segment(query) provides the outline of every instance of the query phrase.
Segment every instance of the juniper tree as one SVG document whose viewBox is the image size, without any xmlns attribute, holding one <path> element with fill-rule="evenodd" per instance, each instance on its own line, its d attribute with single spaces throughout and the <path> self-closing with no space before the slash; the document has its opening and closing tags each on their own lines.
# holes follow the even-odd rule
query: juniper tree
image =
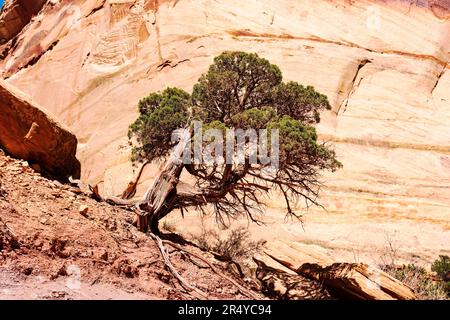
<svg viewBox="0 0 450 320">
<path fill-rule="evenodd" d="M 137 144 L 133 151 L 133 161 L 144 161 L 162 160 L 166 163 L 138 206 L 138 227 L 145 232 L 150 226 L 151 232 L 158 233 L 158 221 L 174 210 L 179 208 L 182 213 L 193 207 L 204 212 L 211 209 L 220 223 L 225 223 L 225 219 L 234 218 L 243 214 L 257 222 L 256 214 L 261 213 L 264 207 L 262 196 L 275 189 L 282 194 L 287 208 L 287 214 L 298 217 L 293 205 L 302 198 L 307 206 L 318 205 L 317 199 L 321 185 L 320 178 L 321 170 L 337 170 L 341 165 L 330 146 L 319 142 L 314 125 L 320 122 L 320 111 L 331 108 L 327 98 L 310 86 L 305 87 L 295 82 L 283 83 L 281 69 L 257 55 L 240 52 L 226 52 L 215 58 L 207 73 L 202 75 L 190 94 L 178 88 L 168 88 L 161 92 L 153 93 L 139 102 L 140 117 L 130 126 L 129 135 Z M 231 146 L 232 154 L 227 156 L 226 161 L 216 161 L 219 157 L 206 147 L 218 137 L 201 141 L 200 160 L 195 152 L 196 135 L 194 128 L 194 123 L 201 123 L 203 133 L 210 129 L 214 132 L 223 132 L 227 138 L 214 143 L 223 144 L 225 149 L 235 137 L 231 133 L 241 130 L 266 130 L 267 135 L 258 138 L 257 145 L 267 145 L 275 131 L 278 135 L 277 164 L 250 161 L 254 151 L 255 141 L 247 138 Z M 184 171 L 191 176 L 190 184 L 183 183 L 179 178 Z M 216 158 L 211 161 L 200 161 L 207 151 Z M 182 133 L 178 140 L 172 138 L 174 132 Z M 270 150 L 269 155 L 275 152 Z"/>
</svg>

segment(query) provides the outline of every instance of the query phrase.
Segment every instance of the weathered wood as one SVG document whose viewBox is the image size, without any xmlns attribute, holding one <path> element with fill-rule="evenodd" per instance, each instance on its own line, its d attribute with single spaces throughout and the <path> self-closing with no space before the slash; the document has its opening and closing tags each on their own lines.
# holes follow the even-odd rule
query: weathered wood
<svg viewBox="0 0 450 320">
<path fill-rule="evenodd" d="M 323 267 L 317 264 L 304 264 L 296 271 L 301 275 L 320 282 L 340 298 L 364 300 L 415 300 L 417 298 L 413 290 L 398 280 L 378 269 L 365 264 L 351 263 L 335 263 L 329 266 Z"/>
<path fill-rule="evenodd" d="M 325 287 L 319 282 L 294 273 L 282 271 L 280 268 L 273 268 L 268 265 L 261 259 L 253 257 L 258 266 L 256 274 L 257 278 L 261 283 L 263 293 L 272 298 L 280 300 L 317 300 L 332 299 L 331 295 Z"/>
<path fill-rule="evenodd" d="M 378 269 L 365 264 L 349 263 L 333 263 L 329 257 L 322 251 L 320 247 L 293 242 L 273 241 L 265 244 L 263 250 L 270 257 L 282 265 L 299 274 L 312 280 L 318 281 L 331 291 L 333 295 L 339 298 L 352 299 L 377 300 L 390 300 L 395 299 L 408 300 L 417 299 L 412 289 L 386 273 Z"/>
<path fill-rule="evenodd" d="M 137 205 L 139 209 L 138 218 L 138 229 L 146 233 L 148 231 L 148 227 L 150 227 L 151 231 L 157 234 L 159 233 L 158 225 L 158 221 L 170 212 L 174 208 L 176 195 L 176 188 L 179 178 L 184 166 L 182 159 L 183 153 L 191 138 L 189 131 L 183 130 L 180 135 L 180 140 L 160 173 L 145 194 L 143 198 Z"/>
<path fill-rule="evenodd" d="M 120 198 L 126 200 L 128 200 L 132 198 L 136 195 L 136 189 L 144 170 L 147 165 L 151 163 L 150 161 L 145 161 L 142 165 L 140 169 L 136 178 L 128 184 L 127 188 L 124 190 Z"/>
<path fill-rule="evenodd" d="M 233 279 L 230 277 L 221 272 L 211 263 L 207 260 L 201 256 L 178 245 L 169 241 L 163 241 L 164 244 L 167 244 L 195 258 L 200 260 L 206 264 L 211 270 L 225 280 L 229 282 L 235 286 L 241 293 L 249 298 L 256 300 L 258 300 L 261 298 L 259 296 L 247 289 L 242 286 Z"/>
<path fill-rule="evenodd" d="M 208 295 L 204 292 L 188 283 L 178 272 L 172 264 L 166 249 L 163 244 L 163 241 L 157 235 L 151 234 L 150 233 L 150 237 L 155 240 L 156 244 L 157 244 L 164 261 L 165 264 L 171 272 L 179 282 L 183 288 L 189 292 L 193 292 L 200 298 L 204 299 L 208 299 Z"/>
<path fill-rule="evenodd" d="M 315 263 L 324 266 L 332 264 L 333 262 L 326 254 L 323 248 L 319 247 L 316 245 L 304 244 L 297 242 L 278 240 L 266 242 L 263 248 L 264 253 L 288 268 L 295 271 L 302 265 L 305 263 Z"/>
</svg>

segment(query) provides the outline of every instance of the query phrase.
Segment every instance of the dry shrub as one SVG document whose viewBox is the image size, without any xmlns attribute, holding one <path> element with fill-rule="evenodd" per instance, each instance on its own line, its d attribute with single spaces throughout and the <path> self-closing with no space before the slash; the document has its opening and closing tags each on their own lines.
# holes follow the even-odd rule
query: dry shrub
<svg viewBox="0 0 450 320">
<path fill-rule="evenodd" d="M 174 233 L 176 230 L 176 228 L 174 224 L 169 222 L 166 220 L 164 220 L 161 227 L 162 227 L 162 229 L 171 233 Z"/>
<path fill-rule="evenodd" d="M 440 255 L 438 260 L 435 260 L 431 267 L 431 270 L 437 274 L 437 275 L 444 284 L 447 294 L 450 298 L 450 257 L 448 256 Z"/>
<path fill-rule="evenodd" d="M 385 247 L 381 253 L 379 267 L 384 271 L 413 289 L 419 299 L 426 300 L 443 300 L 448 299 L 445 282 L 441 281 L 435 281 L 430 273 L 424 268 L 412 263 L 405 265 L 399 266 L 397 262 L 399 258 L 397 253 L 399 252 L 397 243 L 392 235 L 386 233 L 386 243 Z M 443 265 L 445 266 L 448 261 L 446 260 L 439 264 L 436 261 L 433 265 L 432 270 L 439 267 L 439 270 L 444 269 Z"/>
<path fill-rule="evenodd" d="M 245 260 L 252 257 L 256 252 L 260 250 L 263 243 L 263 241 L 252 241 L 248 230 L 244 227 L 238 227 L 238 228 L 230 230 L 224 236 L 213 230 L 207 230 L 202 227 L 202 232 L 198 235 L 193 235 L 193 238 L 199 247 L 203 250 L 211 252 L 220 257 L 224 261 L 233 261 L 237 262 Z"/>
<path fill-rule="evenodd" d="M 434 281 L 431 275 L 427 272 L 425 268 L 412 264 L 399 267 L 394 265 L 386 265 L 381 269 L 400 281 L 412 288 L 421 300 L 443 300 L 448 299 L 444 283 L 439 281 Z"/>
</svg>

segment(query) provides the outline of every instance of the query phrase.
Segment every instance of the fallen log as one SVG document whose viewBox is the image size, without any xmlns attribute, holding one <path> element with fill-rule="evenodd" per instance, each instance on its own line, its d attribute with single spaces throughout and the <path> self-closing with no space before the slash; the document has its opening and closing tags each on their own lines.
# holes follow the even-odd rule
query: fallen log
<svg viewBox="0 0 450 320">
<path fill-rule="evenodd" d="M 291 272 L 286 272 L 281 268 L 278 267 L 274 268 L 266 264 L 267 259 L 263 258 L 264 259 L 253 257 L 258 267 L 256 273 L 256 277 L 261 283 L 262 292 L 269 297 L 278 300 L 321 300 L 332 299 L 331 295 L 325 287 L 319 282 Z M 269 264 L 273 265 L 270 261 Z"/>
<path fill-rule="evenodd" d="M 317 264 L 310 264 L 308 263 L 301 266 L 297 271 L 297 273 L 306 277 L 320 282 L 331 291 L 335 296 L 345 299 L 372 300 L 416 300 L 417 298 L 413 290 L 401 282 L 382 271 L 366 264 L 354 263 L 335 263 L 327 267 L 323 267 Z"/>
<path fill-rule="evenodd" d="M 413 300 L 417 298 L 413 290 L 398 280 L 378 269 L 365 264 L 353 263 L 334 263 L 319 246 L 292 242 L 279 241 L 268 242 L 264 246 L 264 253 L 269 257 L 285 267 L 306 278 L 320 282 L 337 298 L 348 299 L 379 300 Z"/>
<path fill-rule="evenodd" d="M 314 245 L 304 244 L 297 242 L 290 242 L 279 240 L 274 240 L 276 241 L 267 242 L 263 248 L 264 253 L 281 264 L 294 271 L 294 272 L 305 263 L 315 263 L 324 266 L 332 264 L 333 262 L 326 254 L 323 248 Z"/>
</svg>

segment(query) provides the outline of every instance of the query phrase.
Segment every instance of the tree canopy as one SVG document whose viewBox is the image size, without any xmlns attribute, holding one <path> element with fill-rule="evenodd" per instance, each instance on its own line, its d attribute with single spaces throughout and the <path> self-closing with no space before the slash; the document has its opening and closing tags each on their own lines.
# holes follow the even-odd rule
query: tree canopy
<svg viewBox="0 0 450 320">
<path fill-rule="evenodd" d="M 133 159 L 137 161 L 162 159 L 169 155 L 180 142 L 172 138 L 172 133 L 181 128 L 188 128 L 192 134 L 194 123 L 202 123 L 203 131 L 213 128 L 225 133 L 240 130 L 266 130 L 268 136 L 258 139 L 257 145 L 268 143 L 275 129 L 278 134 L 277 167 L 269 163 L 254 163 L 250 161 L 252 144 L 248 138 L 243 140 L 244 160 L 221 163 L 217 161 L 210 163 L 195 161 L 193 153 L 188 155 L 190 161 L 185 161 L 173 171 L 175 182 L 169 198 L 164 198 L 165 207 L 164 212 L 150 214 L 157 221 L 174 209 L 184 210 L 193 207 L 203 210 L 210 205 L 221 223 L 226 218 L 246 214 L 256 222 L 254 214 L 262 209 L 261 195 L 276 189 L 284 195 L 288 214 L 299 216 L 292 207 L 297 200 L 304 199 L 307 205 L 316 204 L 321 184 L 320 175 L 322 170 L 336 170 L 342 166 L 332 149 L 324 143 L 320 143 L 314 125 L 320 122 L 320 112 L 331 107 L 327 98 L 310 86 L 304 86 L 295 82 L 283 82 L 281 69 L 255 54 L 240 52 L 225 52 L 214 59 L 208 71 L 200 77 L 191 94 L 179 88 L 168 88 L 161 92 L 153 93 L 139 101 L 140 116 L 130 127 L 129 136 L 136 139 L 137 144 L 133 152 Z M 189 188 L 184 188 L 178 178 L 183 170 L 187 171 L 196 183 Z M 188 146 L 193 149 L 196 136 L 189 137 Z M 233 149 L 232 160 L 238 154 L 239 143 Z M 202 141 L 203 146 L 207 147 L 208 141 Z M 148 191 L 156 195 L 158 190 Z M 210 142 L 218 138 L 210 137 Z M 225 138 L 221 143 L 226 144 Z"/>
</svg>

